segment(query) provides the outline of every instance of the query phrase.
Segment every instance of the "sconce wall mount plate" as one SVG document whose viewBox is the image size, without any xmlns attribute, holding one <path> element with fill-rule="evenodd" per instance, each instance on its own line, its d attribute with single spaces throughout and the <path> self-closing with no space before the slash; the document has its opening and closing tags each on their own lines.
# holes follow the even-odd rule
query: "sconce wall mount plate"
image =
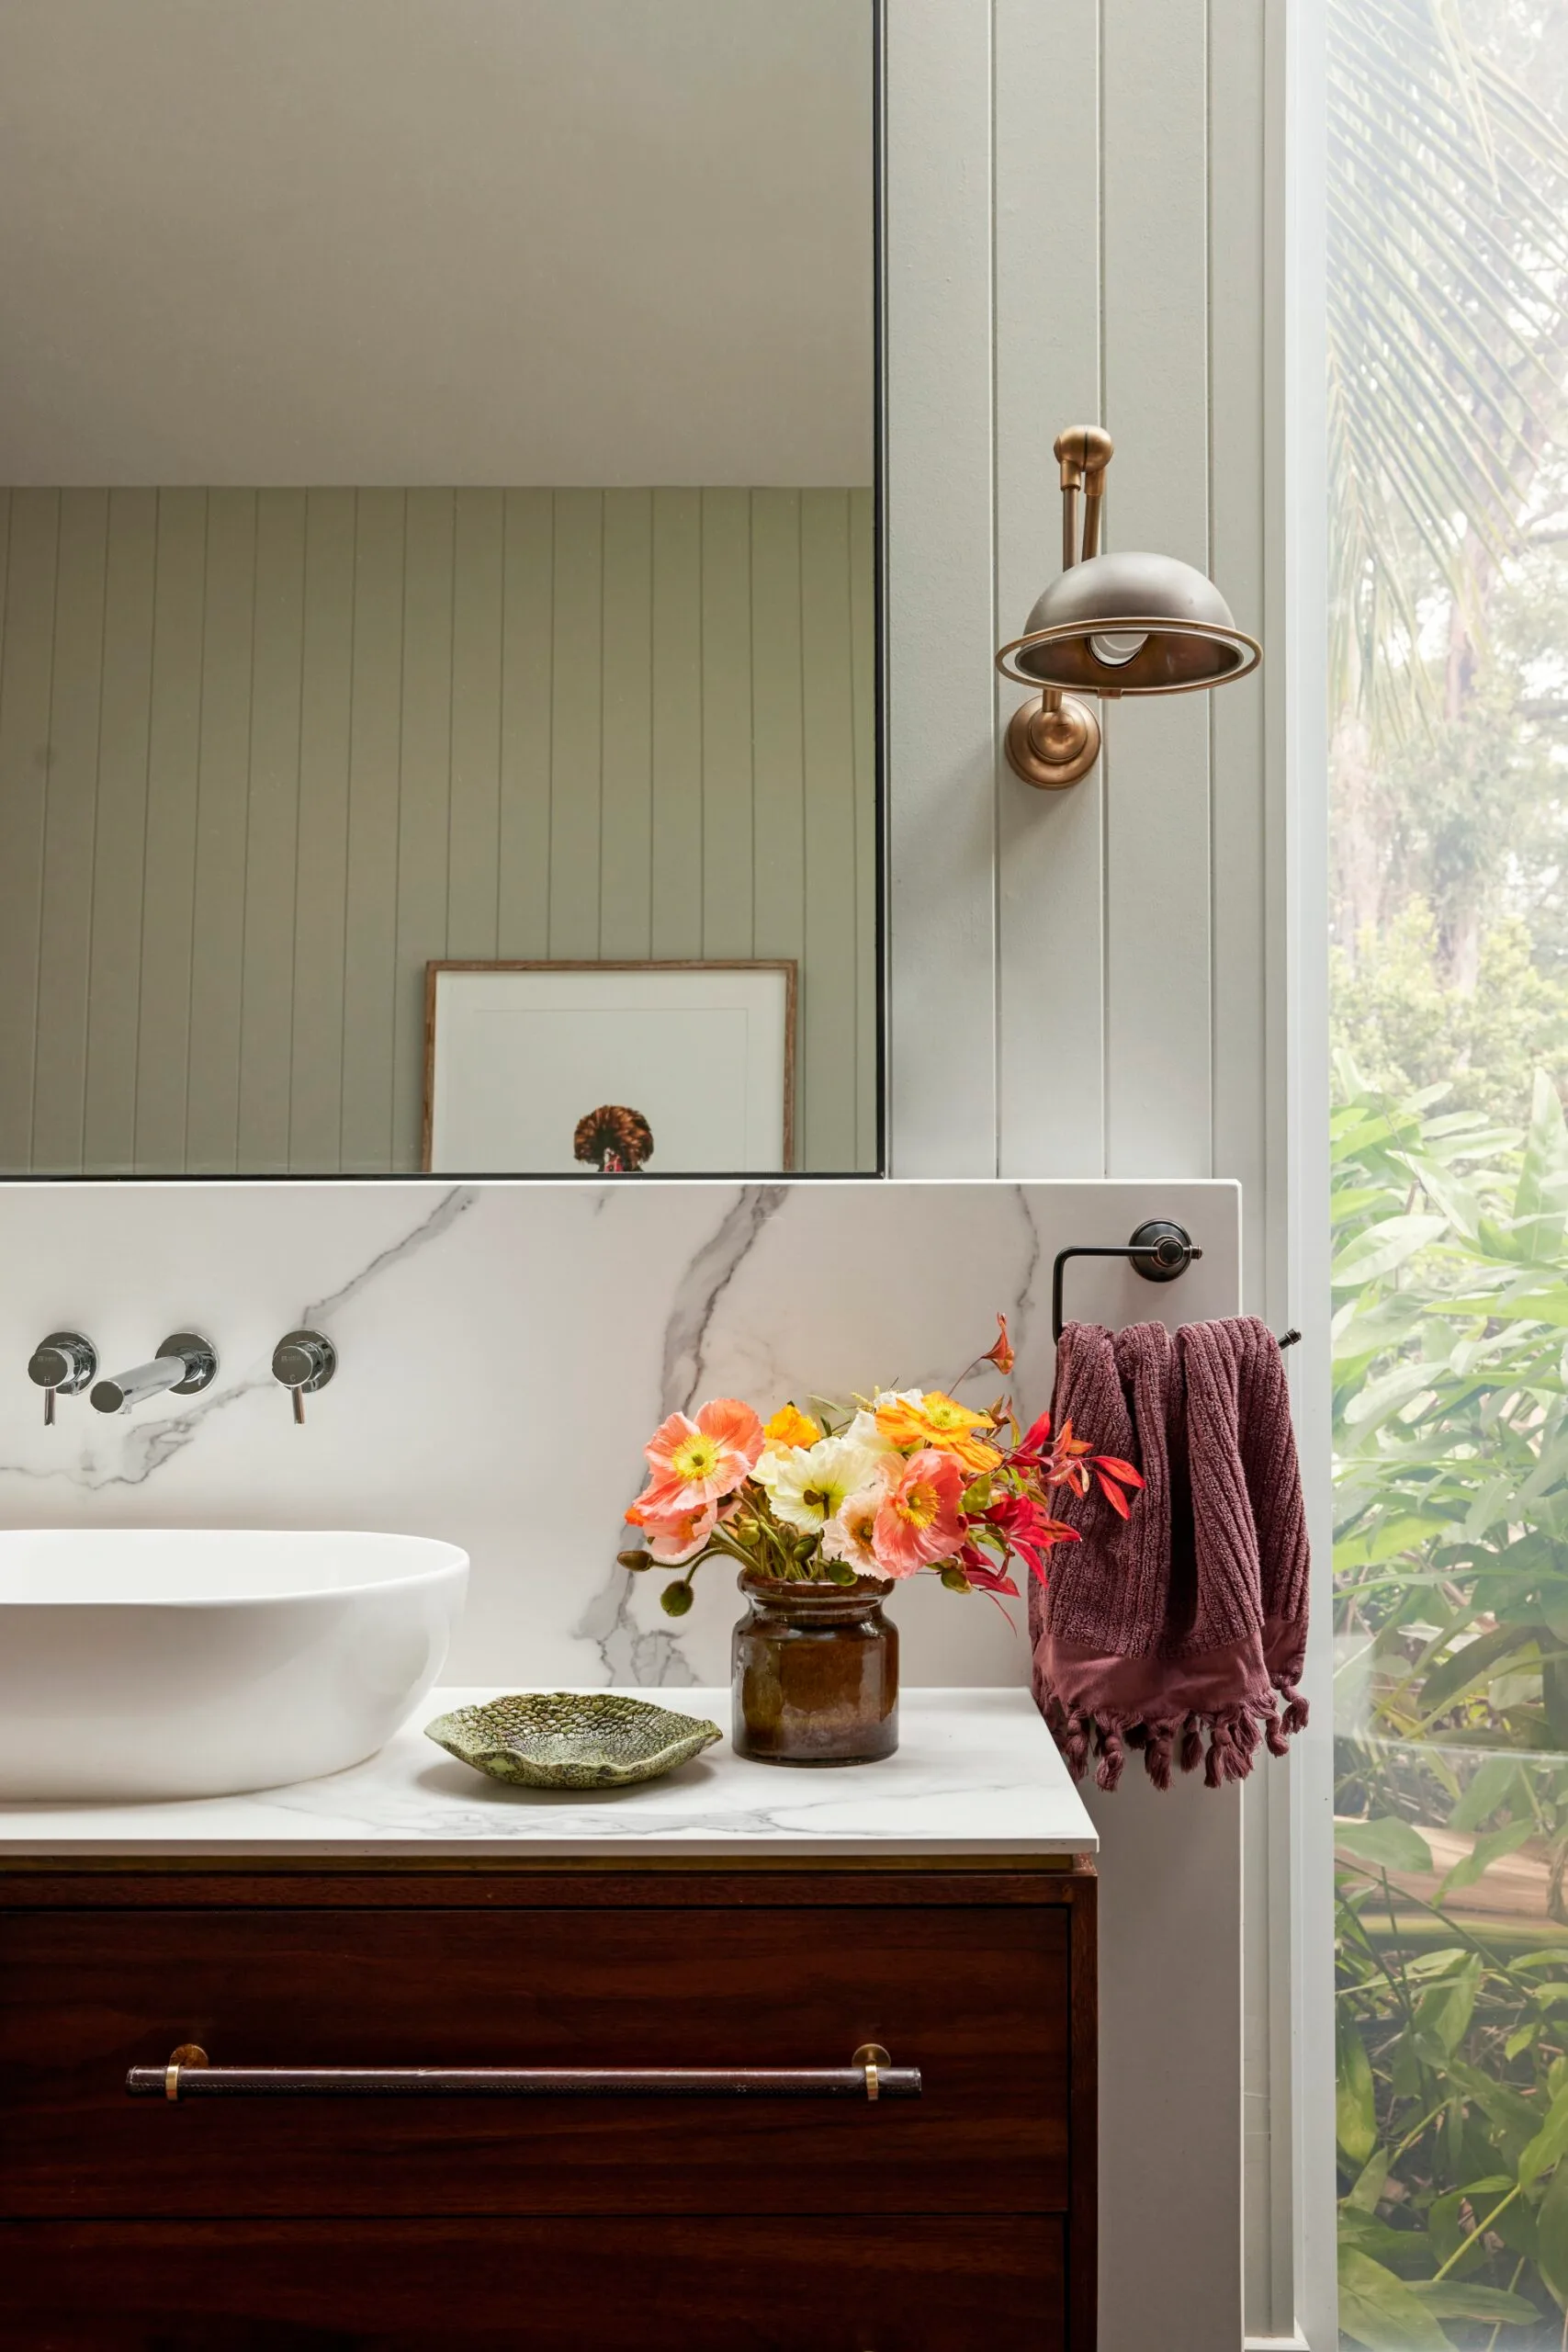
<svg viewBox="0 0 1568 2352">
<path fill-rule="evenodd" d="M 1102 744 L 1100 718 L 1092 704 L 1076 695 L 1055 695 L 1021 703 L 1010 722 L 1006 738 L 1008 758 L 1016 774 L 1040 789 L 1062 789 L 1074 784 L 1096 763 Z"/>
<path fill-rule="evenodd" d="M 1009 762 L 1025 782 L 1057 789 L 1078 780 L 1095 763 L 1100 741 L 1100 719 L 1085 695 L 1101 699 L 1204 690 L 1247 675 L 1262 660 L 1259 642 L 1237 628 L 1224 597 L 1205 574 L 1179 560 L 1153 553 L 1098 553 L 1104 485 L 1113 444 L 1101 427 L 1075 427 L 1055 440 L 1064 498 L 1063 572 L 1037 599 L 1024 633 L 998 651 L 997 665 L 1003 676 L 1041 690 L 1040 702 L 1020 706 L 1006 732 Z M 1075 503 L 1083 492 L 1083 526 L 1080 544 Z"/>
</svg>

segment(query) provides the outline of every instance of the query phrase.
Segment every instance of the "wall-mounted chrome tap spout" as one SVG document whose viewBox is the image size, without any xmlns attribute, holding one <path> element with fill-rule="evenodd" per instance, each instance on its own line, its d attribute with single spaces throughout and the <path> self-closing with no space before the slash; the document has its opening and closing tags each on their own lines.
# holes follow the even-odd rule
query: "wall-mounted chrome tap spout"
<svg viewBox="0 0 1568 2352">
<path fill-rule="evenodd" d="M 197 1394 L 210 1385 L 218 1370 L 217 1356 L 209 1342 L 199 1334 L 180 1330 L 164 1340 L 154 1360 L 98 1382 L 91 1390 L 90 1402 L 96 1409 L 107 1414 L 118 1414 L 151 1396 L 169 1392 L 178 1395 Z"/>
</svg>

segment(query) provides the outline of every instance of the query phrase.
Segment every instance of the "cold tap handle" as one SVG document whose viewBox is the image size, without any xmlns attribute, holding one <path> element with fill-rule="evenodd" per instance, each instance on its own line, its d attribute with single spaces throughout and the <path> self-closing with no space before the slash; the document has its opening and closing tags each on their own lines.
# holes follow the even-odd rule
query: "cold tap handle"
<svg viewBox="0 0 1568 2352">
<path fill-rule="evenodd" d="M 332 1341 L 322 1334 L 307 1329 L 287 1333 L 275 1349 L 272 1360 L 273 1376 L 290 1392 L 294 1423 L 301 1427 L 305 1420 L 304 1397 L 319 1393 L 332 1379 L 336 1370 L 336 1351 Z"/>
</svg>

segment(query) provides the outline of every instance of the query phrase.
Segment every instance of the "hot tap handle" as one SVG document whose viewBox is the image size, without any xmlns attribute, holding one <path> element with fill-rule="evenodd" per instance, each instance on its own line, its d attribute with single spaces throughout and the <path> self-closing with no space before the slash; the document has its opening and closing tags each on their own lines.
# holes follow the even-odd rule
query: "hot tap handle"
<svg viewBox="0 0 1568 2352">
<path fill-rule="evenodd" d="M 44 1425 L 55 1425 L 55 1400 L 59 1394 L 73 1395 L 88 1385 L 96 1375 L 97 1362 L 96 1349 L 82 1334 L 70 1331 L 54 1331 L 38 1345 L 28 1363 L 28 1377 L 44 1390 Z"/>
</svg>

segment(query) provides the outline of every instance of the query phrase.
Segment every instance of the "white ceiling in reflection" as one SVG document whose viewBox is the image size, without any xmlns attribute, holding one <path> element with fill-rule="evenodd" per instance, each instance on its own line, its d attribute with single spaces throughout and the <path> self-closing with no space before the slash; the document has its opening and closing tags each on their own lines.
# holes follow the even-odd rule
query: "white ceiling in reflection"
<svg viewBox="0 0 1568 2352">
<path fill-rule="evenodd" d="M 858 483 L 872 479 L 872 0 L 0 0 L 0 481 L 14 483 Z"/>
</svg>

